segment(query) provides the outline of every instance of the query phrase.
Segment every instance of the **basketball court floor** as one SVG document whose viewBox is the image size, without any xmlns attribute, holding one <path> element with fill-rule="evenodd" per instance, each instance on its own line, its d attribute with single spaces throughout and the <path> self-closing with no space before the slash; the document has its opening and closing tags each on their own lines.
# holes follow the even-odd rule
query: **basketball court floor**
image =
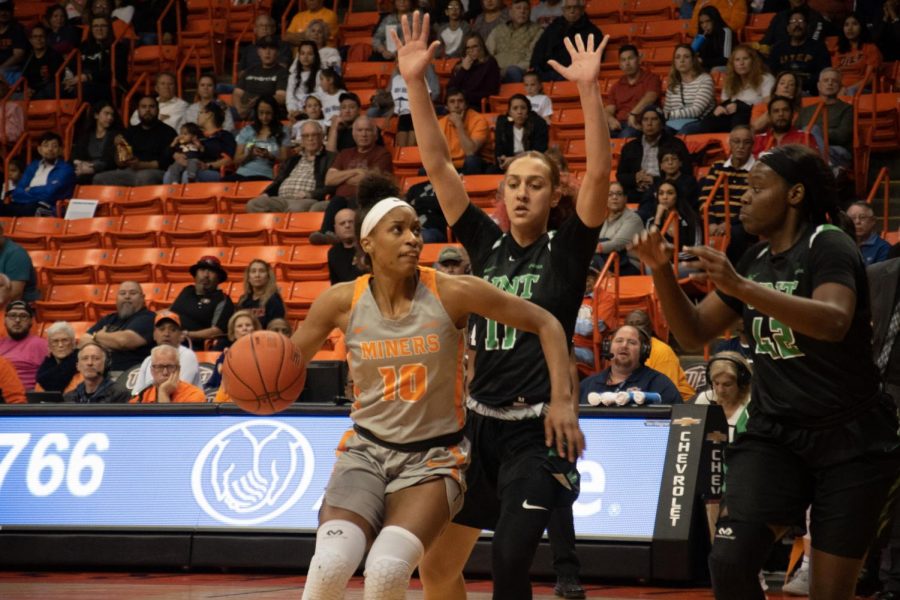
<svg viewBox="0 0 900 600">
<path fill-rule="evenodd" d="M 238 574 L 90 573 L 0 572 L 0 599 L 5 600 L 300 600 L 304 577 L 288 575 Z M 655 599 L 660 600 L 713 600 L 709 589 L 690 588 L 635 587 L 586 583 L 587 598 L 599 600 Z M 468 600 L 490 600 L 491 585 L 489 581 L 473 581 L 468 586 Z M 550 600 L 555 598 L 551 584 L 536 584 L 534 600 Z M 354 578 L 345 600 L 362 600 L 362 579 Z M 414 581 L 407 595 L 407 600 L 419 600 L 423 599 L 420 583 Z M 769 599 L 782 598 L 781 594 L 769 592 Z"/>
</svg>

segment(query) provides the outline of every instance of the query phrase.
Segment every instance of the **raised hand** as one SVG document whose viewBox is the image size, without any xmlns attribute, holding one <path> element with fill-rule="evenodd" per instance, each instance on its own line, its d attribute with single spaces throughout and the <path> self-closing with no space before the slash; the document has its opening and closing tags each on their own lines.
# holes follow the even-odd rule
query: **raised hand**
<svg viewBox="0 0 900 600">
<path fill-rule="evenodd" d="M 568 81 L 591 83 L 596 82 L 599 75 L 602 56 L 610 37 L 605 35 L 599 45 L 595 49 L 593 34 L 589 35 L 586 45 L 580 34 L 575 36 L 574 46 L 570 38 L 564 38 L 564 43 L 571 58 L 570 66 L 564 66 L 555 60 L 549 60 L 548 64 Z"/>
<path fill-rule="evenodd" d="M 642 262 L 654 271 L 661 268 L 668 266 L 672 250 L 672 246 L 666 242 L 656 227 L 652 227 L 651 229 L 635 235 L 633 242 L 633 249 L 638 255 Z"/>
<path fill-rule="evenodd" d="M 421 16 L 418 10 L 411 15 L 411 24 L 408 15 L 401 16 L 401 23 L 404 41 L 401 41 L 395 30 L 388 31 L 397 47 L 397 58 L 399 70 L 404 80 L 408 82 L 424 80 L 426 69 L 434 60 L 436 51 L 439 45 L 438 41 L 433 42 L 429 46 L 428 41 L 430 26 L 430 19 L 428 14 Z"/>
<path fill-rule="evenodd" d="M 706 277 L 713 282 L 719 290 L 726 294 L 737 297 L 740 292 L 741 285 L 745 280 L 735 270 L 725 253 L 710 247 L 701 245 L 686 248 L 687 252 L 699 258 L 699 265 Z M 692 278 L 703 280 L 703 277 L 696 277 L 692 274 Z"/>
</svg>

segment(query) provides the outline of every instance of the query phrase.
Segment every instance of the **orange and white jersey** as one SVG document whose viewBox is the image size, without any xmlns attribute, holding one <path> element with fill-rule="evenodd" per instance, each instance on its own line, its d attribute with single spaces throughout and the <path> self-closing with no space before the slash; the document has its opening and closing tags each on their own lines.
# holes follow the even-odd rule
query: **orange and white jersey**
<svg viewBox="0 0 900 600">
<path fill-rule="evenodd" d="M 437 291 L 435 270 L 420 266 L 418 283 L 409 313 L 395 320 L 385 318 L 381 313 L 370 288 L 371 275 L 364 275 L 356 280 L 351 311 L 346 334 L 349 367 L 354 384 L 355 400 L 351 414 L 354 423 L 368 430 L 380 439 L 397 444 L 407 444 L 450 434 L 461 430 L 464 424 L 462 363 L 465 347 L 464 330 L 458 329 L 444 308 Z"/>
</svg>

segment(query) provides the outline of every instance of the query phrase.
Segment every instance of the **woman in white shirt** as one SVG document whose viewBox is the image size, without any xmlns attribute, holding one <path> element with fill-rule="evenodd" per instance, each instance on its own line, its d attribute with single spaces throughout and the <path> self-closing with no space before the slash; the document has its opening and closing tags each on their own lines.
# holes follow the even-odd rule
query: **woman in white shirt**
<svg viewBox="0 0 900 600">
<path fill-rule="evenodd" d="M 299 45 L 297 55 L 290 68 L 287 89 L 287 106 L 289 118 L 294 119 L 302 112 L 306 97 L 316 92 L 320 85 L 319 77 L 321 69 L 321 61 L 316 42 L 309 40 L 304 40 Z"/>
<path fill-rule="evenodd" d="M 319 86 L 315 93 L 316 97 L 321 101 L 322 106 L 323 118 L 326 123 L 330 123 L 333 117 L 339 114 L 340 110 L 340 96 L 346 92 L 345 85 L 343 80 L 339 73 L 332 68 L 323 68 L 319 74 Z"/>
</svg>

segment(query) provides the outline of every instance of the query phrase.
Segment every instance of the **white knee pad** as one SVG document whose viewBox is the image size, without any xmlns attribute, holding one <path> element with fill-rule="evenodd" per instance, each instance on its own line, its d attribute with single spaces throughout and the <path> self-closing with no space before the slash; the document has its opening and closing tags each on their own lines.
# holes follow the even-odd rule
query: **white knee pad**
<svg viewBox="0 0 900 600">
<path fill-rule="evenodd" d="M 347 583 L 362 560 L 366 546 L 365 533 L 354 523 L 343 520 L 332 520 L 321 524 L 317 532 L 315 553 L 310 563 L 302 600 L 342 600 Z"/>
<path fill-rule="evenodd" d="M 424 554 L 424 545 L 412 532 L 397 526 L 387 526 L 382 529 L 369 552 L 365 567 L 364 600 L 404 600 L 411 574 Z"/>
</svg>

